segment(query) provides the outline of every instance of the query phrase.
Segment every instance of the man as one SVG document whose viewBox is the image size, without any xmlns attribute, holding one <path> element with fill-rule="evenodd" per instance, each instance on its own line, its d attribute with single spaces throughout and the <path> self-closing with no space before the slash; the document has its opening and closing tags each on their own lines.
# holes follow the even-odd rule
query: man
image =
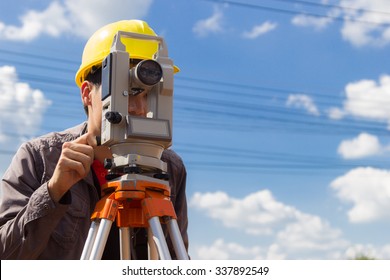
<svg viewBox="0 0 390 280">
<path fill-rule="evenodd" d="M 87 122 L 59 133 L 52 133 L 30 141 L 22 145 L 13 159 L 1 182 L 2 195 L 0 202 L 0 259 L 79 259 L 90 227 L 90 218 L 96 203 L 100 198 L 100 187 L 104 180 L 105 171 L 102 164 L 104 159 L 112 157 L 110 149 L 105 146 L 97 146 L 96 137 L 100 135 L 102 112 L 101 89 L 101 61 L 109 53 L 114 34 L 119 30 L 157 36 L 145 21 L 127 20 L 113 23 L 101 28 L 90 38 L 85 47 L 81 66 L 76 75 L 76 83 L 80 88 L 82 102 L 88 116 Z M 186 248 L 188 248 L 187 225 L 187 206 L 185 190 L 186 184 L 186 171 L 181 159 L 176 153 L 168 149 L 163 152 L 161 159 L 166 162 L 170 176 L 171 197 L 178 219 L 179 228 Z M 156 42 L 145 42 L 128 40 L 124 44 L 131 57 L 137 60 L 152 59 L 158 47 Z M 113 224 L 102 259 L 119 259 L 118 229 Z M 145 229 L 136 229 L 132 237 L 134 248 L 133 257 L 140 259 L 147 258 Z M 145 92 L 135 97 L 129 98 L 129 113 L 145 116 L 146 111 Z M 172 245 L 168 239 L 168 245 L 173 255 Z"/>
</svg>

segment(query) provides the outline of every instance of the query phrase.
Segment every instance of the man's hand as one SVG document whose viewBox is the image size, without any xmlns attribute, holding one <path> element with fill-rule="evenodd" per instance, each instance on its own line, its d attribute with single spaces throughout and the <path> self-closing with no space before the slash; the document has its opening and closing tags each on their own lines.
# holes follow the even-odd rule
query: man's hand
<svg viewBox="0 0 390 280">
<path fill-rule="evenodd" d="M 62 152 L 52 177 L 48 184 L 49 193 L 54 201 L 58 202 L 65 193 L 77 182 L 87 176 L 89 172 L 94 159 L 94 148 L 97 144 L 96 139 L 92 134 L 87 133 L 71 142 L 65 142 L 62 148 Z"/>
</svg>

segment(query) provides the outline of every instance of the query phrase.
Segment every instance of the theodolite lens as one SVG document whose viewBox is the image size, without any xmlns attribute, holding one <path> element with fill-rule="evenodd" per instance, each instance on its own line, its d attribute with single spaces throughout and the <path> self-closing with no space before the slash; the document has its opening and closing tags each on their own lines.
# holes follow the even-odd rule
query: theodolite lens
<svg viewBox="0 0 390 280">
<path fill-rule="evenodd" d="M 144 84 L 148 86 L 152 86 L 156 84 L 161 80 L 162 76 L 162 69 L 159 63 L 153 60 L 142 60 L 136 67 L 136 73 L 139 80 Z"/>
</svg>

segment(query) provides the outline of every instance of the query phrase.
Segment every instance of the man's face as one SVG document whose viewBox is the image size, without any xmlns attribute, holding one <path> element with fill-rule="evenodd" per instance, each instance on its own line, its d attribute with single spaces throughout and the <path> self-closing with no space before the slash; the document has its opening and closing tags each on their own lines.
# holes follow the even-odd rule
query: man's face
<svg viewBox="0 0 390 280">
<path fill-rule="evenodd" d="M 144 91 L 143 92 L 134 96 L 130 94 L 128 98 L 129 102 L 128 103 L 128 111 L 129 115 L 144 117 L 146 117 L 148 112 L 147 97 L 147 93 L 148 92 Z M 130 63 L 130 69 L 135 68 L 140 61 L 141 60 L 131 60 Z"/>
<path fill-rule="evenodd" d="M 147 92 L 145 91 L 135 96 L 129 95 L 128 100 L 128 111 L 129 115 L 144 117 L 146 117 L 148 112 L 147 96 Z"/>
<path fill-rule="evenodd" d="M 91 100 L 91 105 L 89 109 L 89 130 L 94 132 L 98 136 L 100 134 L 102 115 L 101 86 L 93 86 L 90 94 Z M 145 91 L 135 96 L 129 95 L 128 100 L 128 114 L 133 116 L 146 117 L 148 112 L 147 95 Z"/>
</svg>

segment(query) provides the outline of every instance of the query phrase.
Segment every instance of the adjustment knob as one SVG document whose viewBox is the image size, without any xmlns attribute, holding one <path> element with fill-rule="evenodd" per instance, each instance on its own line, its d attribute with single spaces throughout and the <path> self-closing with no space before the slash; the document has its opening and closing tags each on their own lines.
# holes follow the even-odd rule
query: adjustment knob
<svg viewBox="0 0 390 280">
<path fill-rule="evenodd" d="M 109 122 L 113 124 L 117 124 L 121 122 L 122 120 L 122 115 L 118 112 L 117 112 L 110 111 L 105 113 L 105 117 Z"/>
</svg>

